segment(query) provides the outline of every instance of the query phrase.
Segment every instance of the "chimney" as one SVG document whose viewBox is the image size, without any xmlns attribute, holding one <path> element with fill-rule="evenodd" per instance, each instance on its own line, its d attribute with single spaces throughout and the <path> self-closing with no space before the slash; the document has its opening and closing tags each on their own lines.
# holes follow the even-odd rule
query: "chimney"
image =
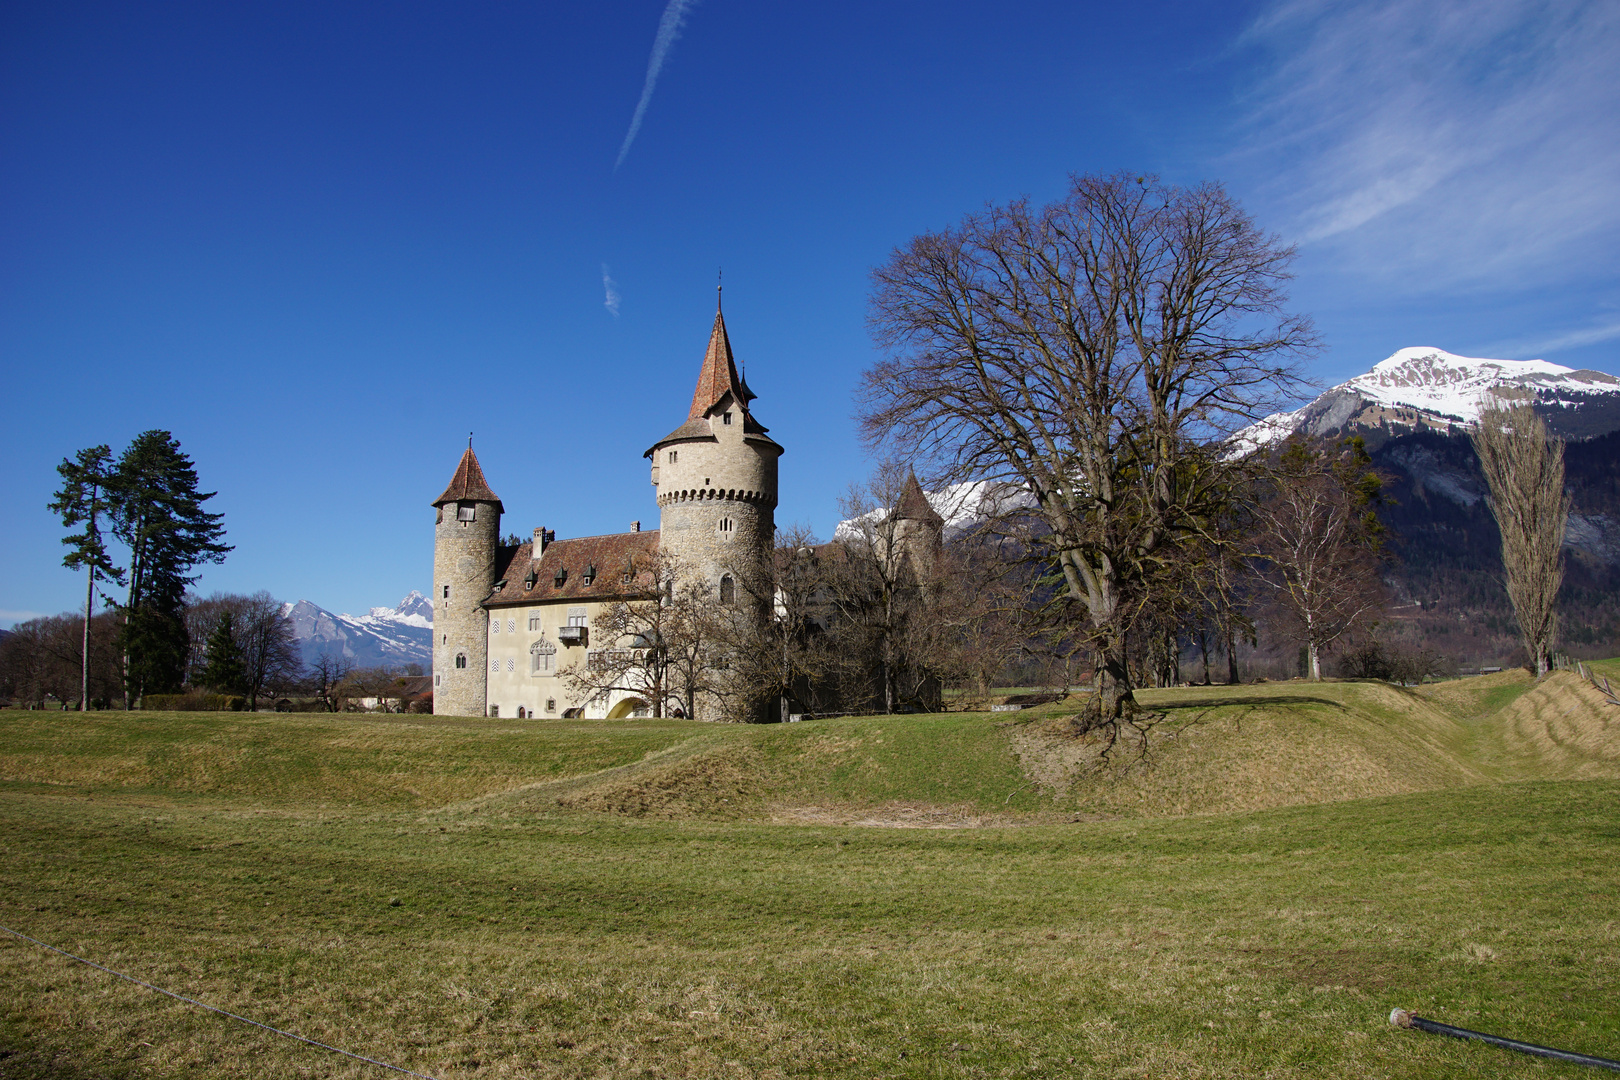
<svg viewBox="0 0 1620 1080">
<path fill-rule="evenodd" d="M 543 552 L 547 544 L 555 539 L 555 531 L 548 531 L 543 527 L 533 530 L 533 540 L 532 551 L 533 557 L 538 558 Z"/>
<path fill-rule="evenodd" d="M 637 520 L 631 522 L 630 529 L 631 532 L 641 532 L 641 522 Z"/>
</svg>

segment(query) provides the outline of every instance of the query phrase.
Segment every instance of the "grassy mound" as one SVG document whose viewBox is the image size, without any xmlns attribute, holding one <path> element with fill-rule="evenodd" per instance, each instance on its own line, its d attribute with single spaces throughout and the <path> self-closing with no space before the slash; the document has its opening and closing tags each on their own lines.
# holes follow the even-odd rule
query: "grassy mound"
<svg viewBox="0 0 1620 1080">
<path fill-rule="evenodd" d="M 559 810 L 657 818 L 761 819 L 943 826 L 1093 816 L 1157 817 L 1238 812 L 1452 788 L 1495 781 L 1620 778 L 1620 713 L 1574 676 L 1560 672 L 1536 684 L 1520 670 L 1411 691 L 1376 682 L 1283 683 L 1144 691 L 1141 701 L 1161 714 L 1146 742 L 1126 737 L 1105 758 L 1100 738 L 1073 739 L 1066 724 L 1080 698 L 1019 712 L 851 718 L 757 727 L 666 721 L 529 721 L 412 717 L 0 712 L 0 778 L 71 787 L 128 790 L 168 798 L 250 798 L 265 805 L 428 809 L 488 799 L 547 813 Z"/>
</svg>

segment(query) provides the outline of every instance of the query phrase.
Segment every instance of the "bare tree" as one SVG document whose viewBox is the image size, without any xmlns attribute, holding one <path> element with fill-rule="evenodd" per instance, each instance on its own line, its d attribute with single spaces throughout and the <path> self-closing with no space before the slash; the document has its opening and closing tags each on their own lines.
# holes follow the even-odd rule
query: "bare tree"
<svg viewBox="0 0 1620 1080">
<path fill-rule="evenodd" d="M 864 374 L 862 424 L 867 439 L 937 465 L 944 476 L 1014 482 L 1029 492 L 1048 532 L 1067 600 L 1082 608 L 1099 661 L 1099 689 L 1078 726 L 1116 731 L 1136 713 L 1125 636 L 1163 553 L 1197 533 L 1230 491 L 1228 462 L 1214 447 L 1217 439 L 1273 408 L 1295 385 L 1294 362 L 1316 342 L 1308 319 L 1283 312 L 1292 249 L 1262 232 L 1218 184 L 1179 189 L 1148 178 L 1076 176 L 1065 199 L 1039 210 L 1022 201 L 969 216 L 955 228 L 916 237 L 873 273 L 872 330 L 890 355 Z"/>
<path fill-rule="evenodd" d="M 241 651 L 249 710 L 256 710 L 259 696 L 267 692 L 275 692 L 296 682 L 302 676 L 303 662 L 291 622 L 283 615 L 284 605 L 265 591 L 261 590 L 241 599 L 234 623 L 238 645 Z"/>
<path fill-rule="evenodd" d="M 1386 598 L 1377 557 L 1382 530 L 1374 509 L 1383 485 L 1358 437 L 1324 451 L 1297 436 L 1290 438 L 1277 456 L 1276 470 L 1267 482 L 1268 492 L 1253 508 L 1257 526 L 1256 549 L 1260 562 L 1258 579 L 1305 647 L 1310 679 L 1320 681 L 1322 654 L 1349 632 L 1364 628 L 1383 608 Z"/>
<path fill-rule="evenodd" d="M 730 612 L 704 581 L 682 572 L 676 556 L 663 553 L 634 560 L 627 572 L 631 579 L 621 591 L 621 598 L 600 608 L 592 628 L 595 646 L 587 654 L 585 663 L 568 669 L 566 677 L 573 691 L 602 700 L 615 691 L 628 692 L 647 701 L 658 717 L 678 715 L 691 719 L 720 719 L 740 715 L 739 700 L 747 695 L 732 671 L 725 624 Z"/>
<path fill-rule="evenodd" d="M 308 664 L 307 677 L 309 687 L 329 712 L 337 712 L 341 707 L 343 697 L 339 689 L 356 666 L 350 658 L 338 654 L 322 652 Z"/>
<path fill-rule="evenodd" d="M 1570 505 L 1564 482 L 1563 440 L 1554 439 L 1528 403 L 1511 404 L 1492 397 L 1483 406 L 1472 440 L 1489 487 L 1491 507 L 1501 534 L 1505 582 L 1526 647 L 1537 677 L 1550 671 L 1556 627 L 1556 600 L 1563 580 L 1562 546 Z"/>
<path fill-rule="evenodd" d="M 820 691 L 836 663 L 827 605 L 828 567 L 825 550 L 808 527 L 800 525 L 778 532 L 771 559 L 741 569 L 737 578 L 741 590 L 754 600 L 753 611 L 739 609 L 718 624 L 725 650 L 731 657 L 736 684 L 753 689 L 758 708 L 775 711 L 776 719 L 786 721 L 796 700 L 809 712 L 819 708 Z"/>
</svg>

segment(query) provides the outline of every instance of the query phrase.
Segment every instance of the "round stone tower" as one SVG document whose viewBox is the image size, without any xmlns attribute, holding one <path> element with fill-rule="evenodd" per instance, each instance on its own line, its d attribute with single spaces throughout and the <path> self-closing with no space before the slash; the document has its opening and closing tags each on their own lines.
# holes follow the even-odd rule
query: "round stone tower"
<svg viewBox="0 0 1620 1080">
<path fill-rule="evenodd" d="M 720 602 L 742 601 L 740 575 L 771 551 L 774 540 L 774 512 L 778 497 L 778 459 L 784 450 L 752 415 L 750 406 L 755 397 L 738 374 L 722 314 L 717 314 L 687 420 L 647 451 L 660 512 L 660 555 L 671 556 L 683 574 L 703 580 Z"/>
<path fill-rule="evenodd" d="M 434 503 L 437 513 L 434 550 L 433 625 L 434 713 L 441 715 L 484 716 L 486 706 L 488 651 L 488 614 L 483 604 L 494 582 L 503 505 L 489 487 L 470 443 L 445 491 Z"/>
</svg>

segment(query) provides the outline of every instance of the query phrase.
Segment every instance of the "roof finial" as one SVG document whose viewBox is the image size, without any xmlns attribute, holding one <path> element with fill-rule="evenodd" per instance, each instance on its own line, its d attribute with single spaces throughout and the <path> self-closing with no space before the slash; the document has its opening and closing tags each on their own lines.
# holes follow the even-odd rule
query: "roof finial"
<svg viewBox="0 0 1620 1080">
<path fill-rule="evenodd" d="M 723 284 L 723 267 L 717 270 L 717 313 L 721 312 L 722 308 Z"/>
<path fill-rule="evenodd" d="M 468 446 L 469 450 L 472 448 L 473 440 L 473 432 L 469 432 Z"/>
</svg>

